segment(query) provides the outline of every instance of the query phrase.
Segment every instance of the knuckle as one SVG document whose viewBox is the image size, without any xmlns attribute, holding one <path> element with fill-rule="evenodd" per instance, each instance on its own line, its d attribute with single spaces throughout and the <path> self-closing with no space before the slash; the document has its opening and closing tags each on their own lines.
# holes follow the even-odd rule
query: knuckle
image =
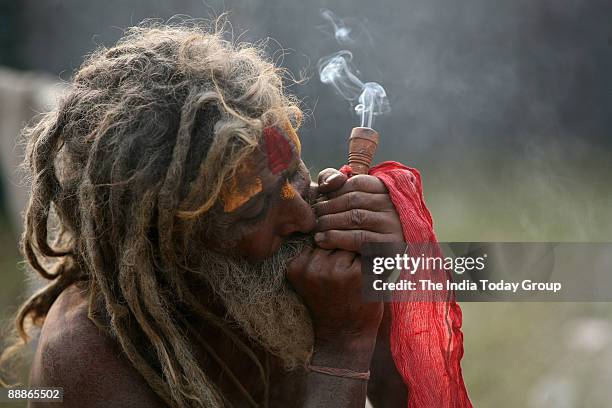
<svg viewBox="0 0 612 408">
<path fill-rule="evenodd" d="M 316 215 L 317 214 L 327 214 L 329 210 L 329 201 L 324 201 L 317 203 L 314 207 Z"/>
<path fill-rule="evenodd" d="M 367 235 L 365 231 L 359 231 L 359 243 L 360 245 L 367 241 Z"/>
<path fill-rule="evenodd" d="M 350 192 L 346 194 L 347 206 L 348 209 L 352 209 L 361 207 L 361 202 L 362 202 L 361 198 L 361 194 L 357 192 Z"/>
<path fill-rule="evenodd" d="M 351 264 L 347 260 L 345 256 L 339 256 L 336 260 L 334 266 L 334 271 L 339 275 L 337 276 L 341 276 L 351 269 Z"/>
<path fill-rule="evenodd" d="M 365 222 L 365 217 L 366 219 L 365 213 L 361 210 L 357 209 L 353 209 L 349 211 L 351 224 L 355 226 L 363 226 Z"/>
<path fill-rule="evenodd" d="M 361 246 L 362 243 L 365 242 L 365 232 L 363 231 L 356 231 L 353 235 L 353 246 L 355 250 L 358 250 Z"/>
<path fill-rule="evenodd" d="M 346 208 L 349 209 L 354 208 L 352 207 L 353 201 L 353 197 L 354 199 L 352 192 L 350 192 L 346 194 L 345 193 L 344 197 Z"/>
<path fill-rule="evenodd" d="M 359 175 L 361 176 L 356 176 L 349 179 L 349 182 L 351 182 L 351 187 L 355 190 L 359 191 L 364 189 L 366 180 L 367 180 L 367 176 Z"/>
<path fill-rule="evenodd" d="M 346 271 L 346 265 L 344 265 L 339 261 L 341 260 L 336 260 L 333 266 L 333 270 L 336 275 L 341 274 L 345 269 Z"/>
</svg>

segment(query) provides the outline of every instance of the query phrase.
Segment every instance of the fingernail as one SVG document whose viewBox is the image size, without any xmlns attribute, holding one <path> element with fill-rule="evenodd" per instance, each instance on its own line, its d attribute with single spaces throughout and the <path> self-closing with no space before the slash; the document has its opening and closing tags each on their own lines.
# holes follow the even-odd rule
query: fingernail
<svg viewBox="0 0 612 408">
<path fill-rule="evenodd" d="M 340 174 L 336 173 L 332 175 L 325 180 L 324 184 L 328 184 L 339 177 L 340 177 Z"/>
<path fill-rule="evenodd" d="M 322 233 L 316 233 L 314 236 L 315 243 L 316 242 L 322 242 L 324 239 L 324 234 Z"/>
</svg>

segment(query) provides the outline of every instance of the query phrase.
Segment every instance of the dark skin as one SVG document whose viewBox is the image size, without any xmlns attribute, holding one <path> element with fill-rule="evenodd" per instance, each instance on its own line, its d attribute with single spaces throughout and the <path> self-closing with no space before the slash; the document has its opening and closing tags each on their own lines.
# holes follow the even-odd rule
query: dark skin
<svg viewBox="0 0 612 408">
<path fill-rule="evenodd" d="M 389 315 L 382 303 L 363 303 L 361 297 L 361 276 L 358 249 L 363 241 L 403 241 L 399 219 L 382 182 L 373 176 L 359 176 L 348 179 L 336 170 L 327 169 L 320 173 L 318 185 L 311 185 L 305 166 L 300 159 L 291 174 L 285 175 L 297 193 L 290 199 L 276 199 L 275 190 L 284 180 L 266 181 L 264 190 L 231 215 L 246 221 L 245 234 L 235 245 L 241 254 L 253 259 L 265 258 L 278 249 L 284 239 L 298 232 L 305 233 L 316 231 L 317 248 L 306 250 L 292 263 L 287 277 L 310 311 L 315 332 L 315 345 L 311 364 L 348 369 L 361 372 L 371 371 L 370 381 L 348 379 L 300 370 L 286 373 L 278 361 L 270 357 L 271 383 L 270 407 L 300 406 L 305 407 L 364 407 L 366 394 L 376 408 L 403 406 L 406 400 L 406 389 L 396 370 L 389 351 Z M 83 289 L 73 286 L 61 294 L 50 310 L 42 330 L 31 373 L 30 387 L 64 386 L 64 407 L 161 407 L 165 406 L 121 353 L 119 345 L 98 329 L 87 317 L 87 298 Z M 220 335 L 206 326 L 201 332 L 258 402 L 262 399 L 262 389 L 252 363 Z M 219 368 L 210 363 L 202 350 L 201 365 L 235 407 L 248 406 L 236 389 L 221 376 Z M 311 206 L 308 201 L 317 196 L 319 201 Z M 47 403 L 31 403 L 32 407 L 43 407 Z M 265 351 L 255 349 L 258 356 L 265 357 Z"/>
<path fill-rule="evenodd" d="M 374 176 L 355 176 L 349 180 L 335 169 L 326 169 L 319 175 L 318 200 L 313 207 L 317 216 L 317 224 L 315 238 L 319 248 L 305 250 L 292 264 L 287 277 L 297 292 L 301 295 L 310 311 L 315 331 L 315 345 L 311 365 L 350 369 L 359 372 L 372 371 L 369 384 L 365 381 L 330 376 L 313 371 L 307 374 L 302 407 L 363 407 L 367 395 L 375 407 L 396 407 L 406 404 L 406 388 L 394 365 L 390 352 L 389 343 L 390 316 L 382 303 L 363 303 L 362 298 L 361 264 L 357 252 L 363 242 L 391 242 L 403 240 L 400 221 L 383 183 Z"/>
</svg>

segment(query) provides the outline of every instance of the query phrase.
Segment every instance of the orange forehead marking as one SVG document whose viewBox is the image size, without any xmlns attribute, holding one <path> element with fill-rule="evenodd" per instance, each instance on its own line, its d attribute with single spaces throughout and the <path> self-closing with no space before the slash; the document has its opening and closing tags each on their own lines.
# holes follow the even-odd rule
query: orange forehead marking
<svg viewBox="0 0 612 408">
<path fill-rule="evenodd" d="M 220 196 L 223 206 L 224 212 L 232 212 L 247 202 L 255 195 L 263 190 L 263 184 L 261 178 L 253 176 L 254 168 L 253 157 L 247 157 L 239 166 L 230 182 L 223 185 Z"/>
<path fill-rule="evenodd" d="M 262 191 L 263 188 L 262 181 L 259 177 L 255 178 L 252 182 L 240 187 L 237 178 L 240 176 L 236 175 L 232 180 L 231 184 L 228 188 L 224 188 L 221 195 L 224 207 L 224 212 L 232 212 L 250 200 L 253 196 Z"/>
<path fill-rule="evenodd" d="M 281 189 L 281 193 L 280 194 L 282 199 L 285 200 L 290 200 L 294 198 L 297 193 L 293 187 L 289 182 L 287 179 Z"/>
</svg>

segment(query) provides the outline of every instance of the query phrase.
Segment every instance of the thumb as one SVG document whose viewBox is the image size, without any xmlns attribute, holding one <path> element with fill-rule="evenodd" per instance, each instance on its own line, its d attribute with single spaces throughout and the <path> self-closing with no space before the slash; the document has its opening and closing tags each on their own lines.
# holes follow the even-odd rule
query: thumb
<svg viewBox="0 0 612 408">
<path fill-rule="evenodd" d="M 319 194 L 324 194 L 335 191 L 341 188 L 347 180 L 348 178 L 345 174 L 341 173 L 338 169 L 328 168 L 319 173 L 318 182 L 318 188 L 317 190 Z"/>
</svg>

